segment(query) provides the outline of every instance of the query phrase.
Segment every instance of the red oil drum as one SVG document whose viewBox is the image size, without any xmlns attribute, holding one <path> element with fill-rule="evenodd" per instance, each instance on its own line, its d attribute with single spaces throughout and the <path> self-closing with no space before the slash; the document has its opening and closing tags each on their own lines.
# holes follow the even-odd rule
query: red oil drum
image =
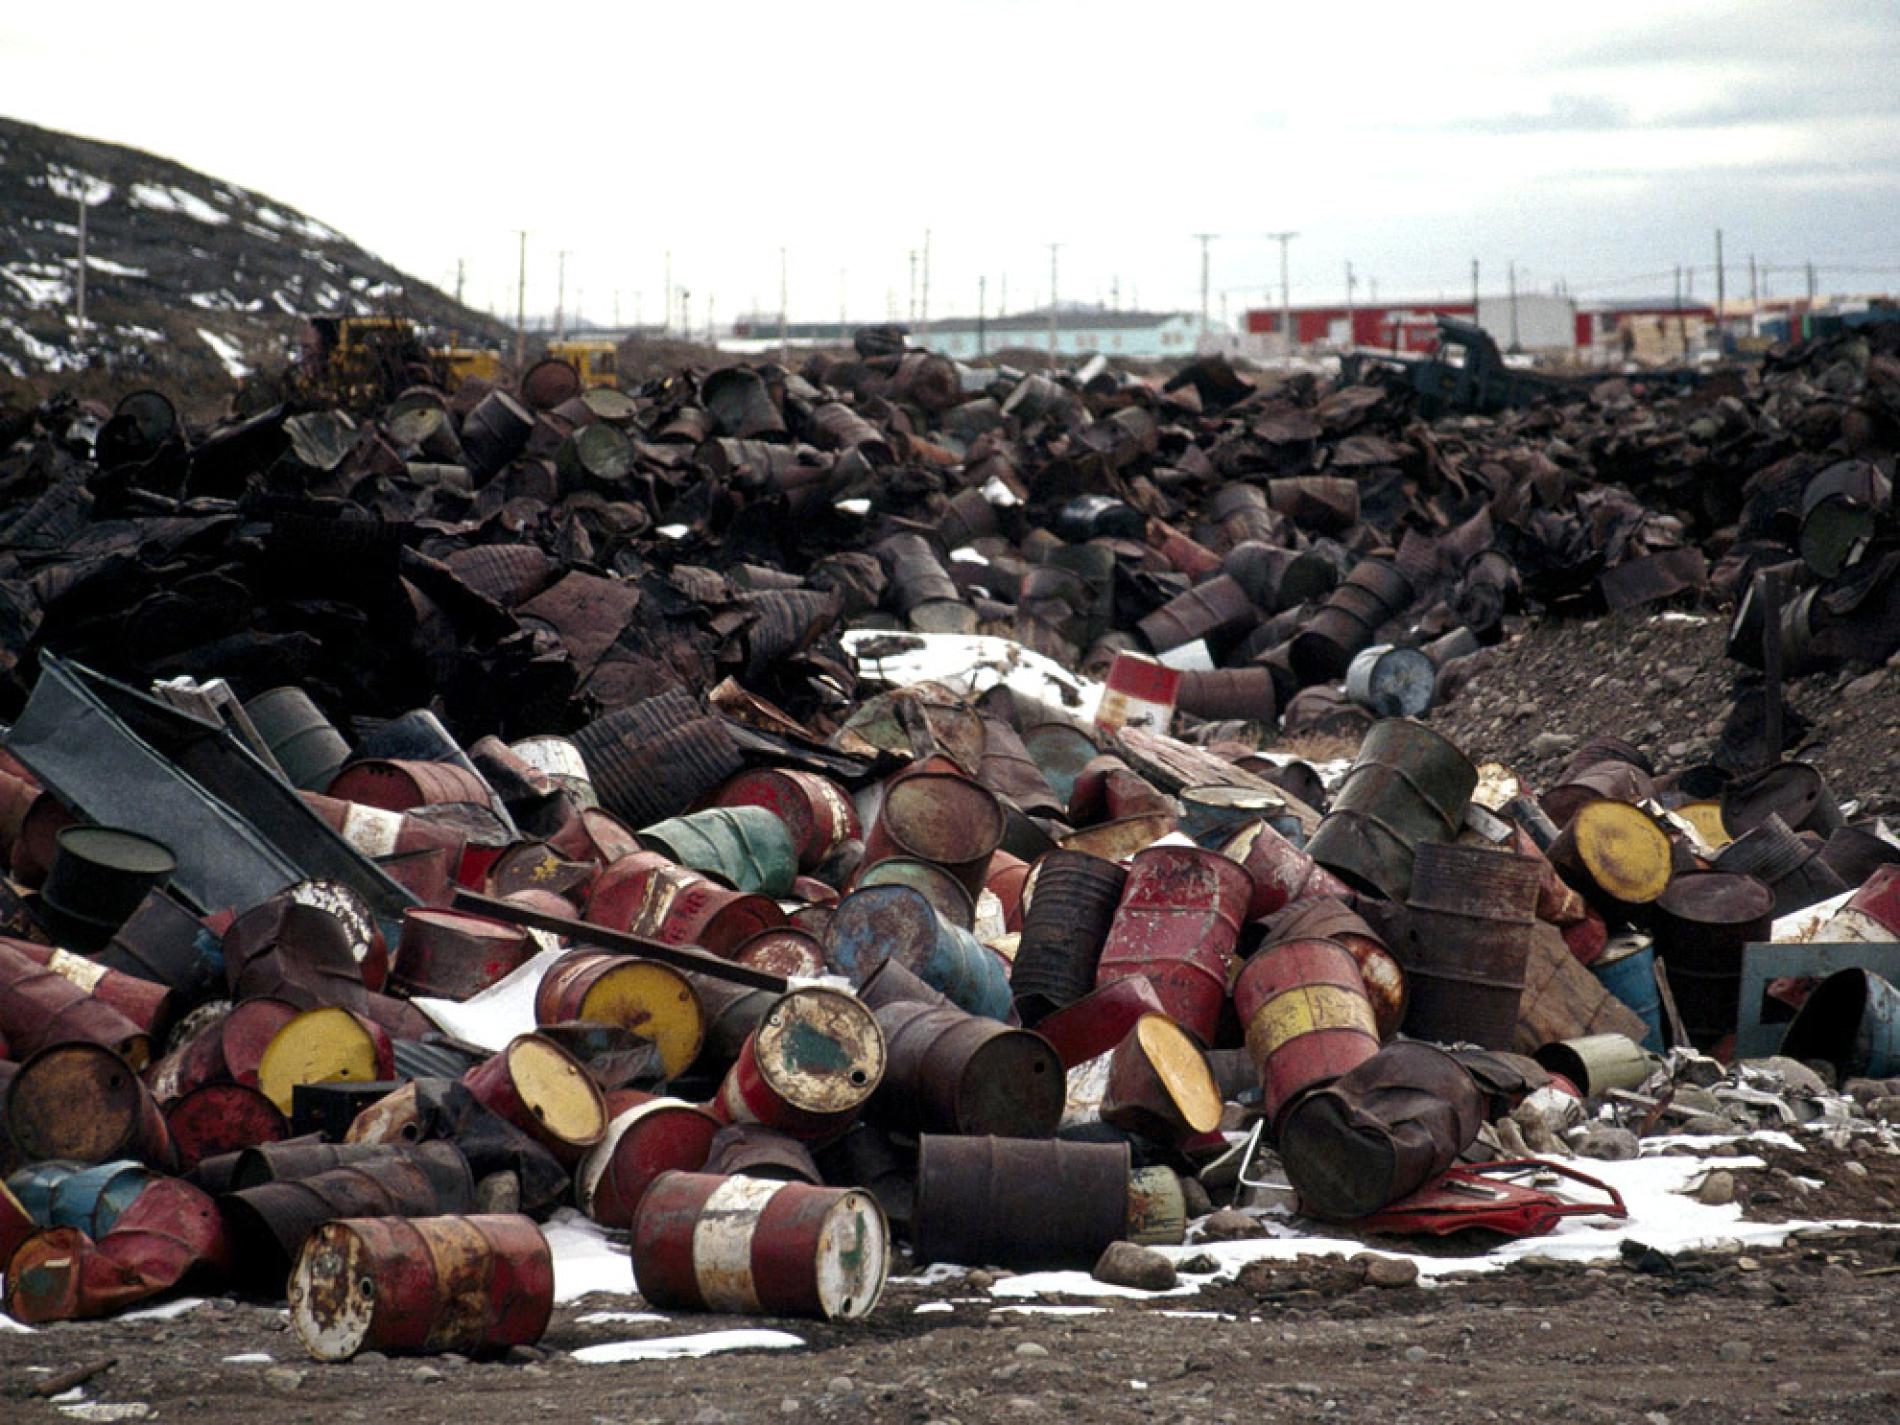
<svg viewBox="0 0 1900 1425">
<path fill-rule="evenodd" d="M 771 1005 L 758 1027 L 748 1035 L 711 1108 L 726 1122 L 761 1122 L 803 1142 L 824 1142 L 839 1136 L 849 1127 L 884 1077 L 887 1044 L 872 1011 L 850 994 L 814 985 L 791 991 Z"/>
<path fill-rule="evenodd" d="M 545 1331 L 553 1303 L 554 1276 L 551 1252 L 539 1228 L 526 1216 L 486 1215 L 465 1217 L 344 1219 L 323 1225 L 304 1245 L 292 1274 L 288 1293 L 292 1326 L 309 1353 L 318 1360 L 341 1361 L 371 1348 L 385 1353 L 492 1353 L 537 1341 Z"/>
<path fill-rule="evenodd" d="M 635 1222 L 632 1252 L 635 1280 L 641 1294 L 656 1307 L 820 1318 L 828 1321 L 866 1316 L 881 1296 L 890 1260 L 889 1229 L 882 1209 L 867 1191 L 814 1187 L 801 1183 L 680 1172 L 663 1174 L 647 1191 Z"/>
<path fill-rule="evenodd" d="M 649 1097 L 615 1115 L 600 1143 L 588 1152 L 575 1173 L 575 1203 L 591 1218 L 607 1227 L 623 1229 L 631 1226 L 642 1198 L 657 1176 L 670 1171 L 696 1172 L 705 1164 L 714 1137 L 720 1130 L 720 1121 L 705 1109 L 678 1099 Z"/>
<path fill-rule="evenodd" d="M 1380 1038 L 1357 960 L 1344 948 L 1324 938 L 1284 940 L 1261 951 L 1244 966 L 1235 987 L 1235 1005 L 1246 1030 L 1246 1047 L 1261 1076 L 1264 1109 L 1276 1124 L 1284 1109 L 1308 1089 L 1333 1080 L 1378 1053 Z"/>
<path fill-rule="evenodd" d="M 1096 971 L 1098 987 L 1129 976 L 1145 978 L 1154 985 L 1166 1013 L 1207 1045 L 1212 1045 L 1227 992 L 1229 963 L 1253 889 L 1251 879 L 1237 863 L 1221 854 L 1192 847 L 1154 846 L 1136 855 Z"/>
</svg>

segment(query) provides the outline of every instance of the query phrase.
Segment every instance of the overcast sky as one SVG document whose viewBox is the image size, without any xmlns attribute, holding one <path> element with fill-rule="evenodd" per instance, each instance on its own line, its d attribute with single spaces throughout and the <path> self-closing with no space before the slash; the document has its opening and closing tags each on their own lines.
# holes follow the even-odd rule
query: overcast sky
<svg viewBox="0 0 1900 1425">
<path fill-rule="evenodd" d="M 1713 229 L 1725 228 L 1731 293 L 1746 291 L 1748 255 L 1775 266 L 1773 291 L 1794 291 L 1811 259 L 1826 290 L 1900 289 L 1900 6 L 1889 0 L 1595 0 L 1587 6 L 1510 3 L 1009 3 L 987 0 L 461 5 L 84 0 L 79 6 L 0 6 L 0 113 L 148 149 L 294 204 L 414 274 L 450 288 L 462 257 L 469 302 L 513 314 L 516 228 L 529 228 L 529 309 L 554 307 L 557 250 L 569 248 L 568 295 L 595 318 L 657 319 L 667 251 L 699 323 L 710 292 L 722 319 L 753 306 L 775 312 L 783 245 L 795 319 L 836 316 L 842 284 L 854 320 L 908 306 L 909 254 L 931 230 L 931 313 L 972 312 L 985 275 L 990 310 L 1048 298 L 1050 241 L 1060 241 L 1060 297 L 1198 307 L 1199 231 L 1212 232 L 1213 309 L 1277 303 L 1278 251 L 1262 234 L 1290 229 L 1293 300 L 1339 301 L 1347 262 L 1384 297 L 1465 293 L 1476 256 L 1486 290 L 1500 290 L 1510 260 L 1527 286 L 1620 298 L 1669 292 L 1676 264 L 1695 264 L 1698 296 L 1713 288 Z"/>
</svg>

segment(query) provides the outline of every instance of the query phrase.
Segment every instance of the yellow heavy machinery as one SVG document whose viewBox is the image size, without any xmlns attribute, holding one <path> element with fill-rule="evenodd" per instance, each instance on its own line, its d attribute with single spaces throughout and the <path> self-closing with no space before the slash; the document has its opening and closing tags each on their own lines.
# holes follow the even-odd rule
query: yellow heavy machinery
<svg viewBox="0 0 1900 1425">
<path fill-rule="evenodd" d="M 308 381 L 322 386 L 339 399 L 350 401 L 372 401 L 389 397 L 407 385 L 430 378 L 429 357 L 410 319 L 391 315 L 354 316 L 310 316 L 299 366 Z"/>
<path fill-rule="evenodd" d="M 433 348 L 429 355 L 441 369 L 445 387 L 452 390 L 465 379 L 472 378 L 493 382 L 501 381 L 504 369 L 499 351 L 492 349 L 458 347 Z"/>
<path fill-rule="evenodd" d="M 581 376 L 583 388 L 610 387 L 617 385 L 617 353 L 613 343 L 605 340 L 557 340 L 548 342 L 547 356 L 569 362 Z"/>
</svg>

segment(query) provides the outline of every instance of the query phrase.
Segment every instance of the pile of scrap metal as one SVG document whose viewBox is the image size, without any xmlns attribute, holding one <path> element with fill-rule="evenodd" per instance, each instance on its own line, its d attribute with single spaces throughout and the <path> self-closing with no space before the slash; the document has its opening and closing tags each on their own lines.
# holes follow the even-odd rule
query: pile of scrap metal
<svg viewBox="0 0 1900 1425">
<path fill-rule="evenodd" d="M 412 391 L 369 427 L 332 413 L 271 411 L 197 438 L 150 396 L 96 424 L 77 406 L 41 411 L 0 469 L 9 719 L 0 766 L 0 1062 L 6 1310 L 26 1322 L 92 1317 L 198 1284 L 284 1300 L 310 1352 L 496 1350 L 537 1338 L 553 1304 L 546 1218 L 566 1206 L 632 1238 L 630 1285 L 659 1307 L 855 1319 L 874 1308 L 899 1241 L 920 1261 L 1091 1267 L 1120 1245 L 1175 1242 L 1211 1203 L 1280 1182 L 1301 1212 L 1335 1222 L 1449 1221 L 1426 1194 L 1525 1103 L 1640 1085 L 1667 1043 L 1750 1056 L 1778 1040 L 1845 1076 L 1892 1074 L 1894 845 L 1882 827 L 1851 824 L 1814 769 L 1792 763 L 1726 782 L 1599 738 L 1541 796 L 1417 722 L 1437 656 L 1493 638 L 1506 608 L 1606 600 L 1620 572 L 1682 550 L 1730 559 L 1745 493 L 1711 478 L 1761 453 L 1716 439 L 1725 421 L 1767 433 L 1780 388 L 1721 398 L 1679 429 L 1602 391 L 1585 411 L 1428 428 L 1375 387 L 1254 389 L 1219 362 L 1196 363 L 1161 392 L 1093 366 L 1069 378 L 978 373 L 917 352 L 680 377 L 629 396 L 603 389 Z M 1366 736 L 1339 785 L 1260 749 L 1300 696 L 1356 709 Z M 1798 364 L 1775 378 L 1840 386 L 1839 420 L 1761 437 L 1823 451 L 1884 398 L 1871 359 L 1854 383 Z M 1813 944 L 1759 958 L 1774 917 L 1833 896 L 1843 905 Z M 1109 677 L 1041 699 L 1008 674 L 1039 653 Z M 1007 633 L 1001 681 L 967 678 L 981 632 Z M 908 656 L 939 664 L 911 687 L 880 688 L 875 672 Z"/>
</svg>

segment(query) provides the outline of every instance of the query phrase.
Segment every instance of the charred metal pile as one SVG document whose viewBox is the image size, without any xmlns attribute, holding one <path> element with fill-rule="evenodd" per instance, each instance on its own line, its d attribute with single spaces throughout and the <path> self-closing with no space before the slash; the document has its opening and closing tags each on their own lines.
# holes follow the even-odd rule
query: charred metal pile
<svg viewBox="0 0 1900 1425">
<path fill-rule="evenodd" d="M 1627 743 L 1598 738 L 1541 791 L 1409 719 L 1516 608 L 1615 608 L 1775 573 L 1799 598 L 1798 634 L 1821 651 L 1834 614 L 1884 606 L 1896 558 L 1887 489 L 1900 400 L 1892 331 L 1792 357 L 1751 384 L 1649 402 L 1611 382 L 1578 405 L 1423 425 L 1395 387 L 1253 386 L 1212 360 L 1156 389 L 1092 365 L 1068 378 L 971 371 L 868 331 L 857 360 L 686 375 L 623 395 L 544 363 L 513 389 L 414 390 L 374 416 L 277 408 L 194 435 L 150 392 L 109 413 L 56 404 L 22 421 L 0 467 L 8 727 L 0 760 L 0 1167 L 5 1309 L 25 1322 L 94 1317 L 194 1285 L 284 1299 L 310 1352 L 493 1350 L 540 1336 L 555 1293 L 545 1220 L 565 1207 L 631 1239 L 632 1285 L 659 1307 L 856 1318 L 876 1304 L 898 1239 L 919 1262 L 1082 1267 L 1149 1285 L 1193 1217 L 1276 1186 L 1307 1216 L 1388 1231 L 1471 1225 L 1459 1162 L 1521 1141 L 1513 1114 L 1554 1097 L 1668 1126 L 1665 1045 L 1746 1060 L 1782 1042 L 1762 1003 L 1793 1016 L 1785 1048 L 1845 1079 L 1900 1072 L 1900 890 L 1885 829 L 1851 824 L 1812 767 L 1659 770 Z M 971 683 L 988 632 L 1084 673 L 1044 700 L 1012 680 Z M 1267 747 L 1285 725 L 1363 725 L 1359 756 L 1336 782 Z M 1833 897 L 1845 903 L 1815 942 L 1760 970 L 1774 918 Z M 1577 1204 L 1517 1186 L 1482 1225 L 1544 1231 Z M 881 687 L 872 671 L 907 655 L 937 664 L 912 686 Z"/>
</svg>

